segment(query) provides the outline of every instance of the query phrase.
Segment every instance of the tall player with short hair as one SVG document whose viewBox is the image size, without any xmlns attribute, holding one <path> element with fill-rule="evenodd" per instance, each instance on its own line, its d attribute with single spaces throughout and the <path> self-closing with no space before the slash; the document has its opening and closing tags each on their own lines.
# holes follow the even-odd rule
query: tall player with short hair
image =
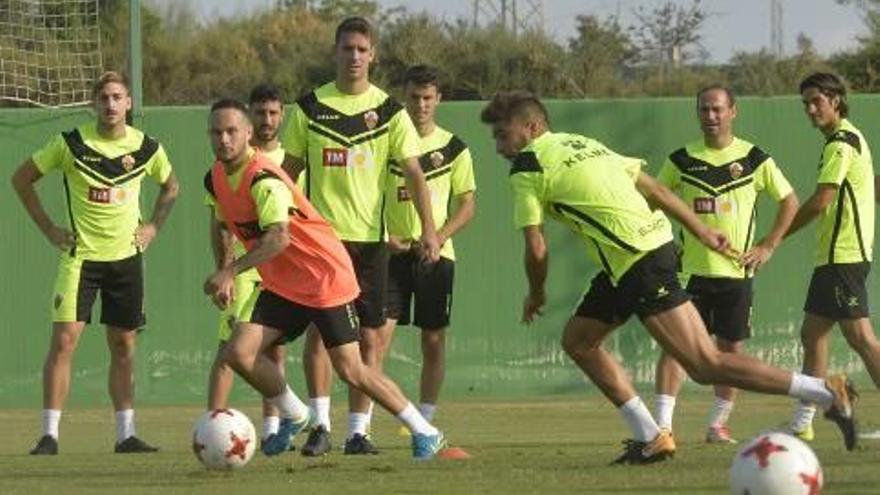
<svg viewBox="0 0 880 495">
<path fill-rule="evenodd" d="M 476 188 L 470 151 L 460 138 L 435 124 L 435 113 L 441 98 L 439 77 L 435 69 L 424 65 L 408 68 L 404 77 L 405 106 L 419 133 L 421 152 L 419 162 L 424 172 L 431 195 L 434 220 L 441 243 L 440 259 L 434 264 L 420 260 L 419 243 L 421 226 L 398 164 L 392 161 L 389 185 L 386 195 L 386 218 L 388 223 L 390 256 L 388 290 L 388 321 L 381 331 L 381 345 L 380 366 L 389 348 L 396 324 L 414 325 L 420 328 L 422 356 L 419 410 L 426 419 L 433 420 L 445 372 L 445 337 L 451 314 L 455 258 L 452 237 L 469 223 L 475 212 L 474 192 Z"/>
<path fill-rule="evenodd" d="M 159 142 L 125 123 L 132 104 L 127 80 L 118 72 L 106 72 L 94 85 L 93 96 L 97 119 L 55 137 L 16 170 L 11 181 L 28 214 L 52 244 L 63 251 L 54 290 L 53 333 L 43 369 L 43 434 L 30 454 L 53 455 L 58 453 L 58 429 L 62 408 L 69 392 L 72 357 L 85 327 L 91 320 L 91 309 L 99 291 L 102 299 L 101 322 L 106 325 L 106 337 L 110 354 L 109 391 L 116 414 L 116 453 L 146 453 L 158 450 L 136 436 L 134 417 L 134 353 L 138 330 L 145 324 L 142 254 L 152 242 L 169 214 L 178 193 L 179 186 L 164 150 Z M 70 228 L 58 227 L 46 213 L 33 184 L 52 171 L 63 173 Z M 146 175 L 156 181 L 160 189 L 149 221 L 142 224 L 139 203 L 141 183 Z"/>
<path fill-rule="evenodd" d="M 377 330 L 385 324 L 385 306 L 388 260 L 384 211 L 384 196 L 390 159 L 398 161 L 423 228 L 420 242 L 423 256 L 430 262 L 438 261 L 440 247 L 432 216 L 429 191 L 417 159 L 420 153 L 418 134 L 403 106 L 369 81 L 369 70 L 378 40 L 371 24 L 361 17 L 344 19 L 337 27 L 335 38 L 336 79 L 298 99 L 281 140 L 287 151 L 297 159 L 297 167 L 305 176 L 299 179 L 307 196 L 317 210 L 332 226 L 351 256 L 362 292 L 356 302 L 361 331 L 361 351 L 368 366 L 378 365 L 379 335 Z M 330 449 L 330 391 L 332 375 L 326 353 L 316 332 L 309 331 L 304 350 L 304 362 L 311 403 L 318 419 L 302 451 L 307 456 L 322 455 Z M 377 452 L 367 434 L 371 401 L 356 389 L 350 389 L 349 433 L 344 450 L 346 454 L 371 454 Z"/>
<path fill-rule="evenodd" d="M 771 156 L 758 147 L 733 135 L 733 122 L 737 115 L 735 97 L 728 87 L 712 84 L 697 93 L 697 114 L 703 137 L 671 153 L 659 172 L 658 180 L 677 193 L 702 221 L 726 235 L 734 249 L 744 255 L 738 258 L 709 249 L 687 230 L 682 231 L 683 250 L 681 271 L 688 279 L 686 289 L 721 352 L 740 353 L 750 333 L 753 294 L 752 279 L 755 272 L 768 261 L 781 241 L 797 210 L 798 200 L 789 183 Z M 671 430 L 676 396 L 685 377 L 683 370 L 668 353 L 663 352 L 657 364 L 655 409 L 658 426 Z M 715 385 L 715 400 L 710 412 L 706 437 L 706 442 L 735 443 L 729 431 L 727 420 L 733 408 L 736 389 L 725 385 Z M 769 195 L 778 205 L 774 222 L 768 234 L 755 242 L 758 195 L 763 193 Z"/>
<path fill-rule="evenodd" d="M 880 346 L 869 318 L 867 279 L 871 263 L 874 237 L 875 179 L 871 151 L 862 133 L 848 119 L 847 87 L 839 76 L 829 73 L 815 73 L 804 79 L 799 87 L 807 118 L 825 137 L 815 191 L 799 209 L 786 235 L 792 235 L 814 220 L 818 223 L 814 270 L 806 298 L 801 334 L 804 351 L 803 373 L 821 378 L 827 374 L 828 341 L 831 329 L 837 324 L 850 347 L 859 354 L 875 385 L 880 388 Z M 810 402 L 801 402 L 797 407 L 790 428 L 791 432 L 805 440 L 813 439 L 812 420 L 816 409 Z"/>
<path fill-rule="evenodd" d="M 841 374 L 825 380 L 782 370 L 741 354 L 721 353 L 713 343 L 698 313 L 677 281 L 678 260 L 672 242 L 671 224 L 663 212 L 670 214 L 707 246 L 721 253 L 730 246 L 726 236 L 700 222 L 694 213 L 672 191 L 641 171 L 644 161 L 622 156 L 596 141 L 580 135 L 550 132 L 546 108 L 535 95 L 524 91 L 499 92 L 482 112 L 481 119 L 491 126 L 497 152 L 511 161 L 510 181 L 514 202 L 513 214 L 516 227 L 522 230 L 525 242 L 525 269 L 530 289 L 523 303 L 523 322 L 532 322 L 546 303 L 545 283 L 548 271 L 548 250 L 542 230 L 545 215 L 557 219 L 584 238 L 589 256 L 602 268 L 563 331 L 562 344 L 565 351 L 619 409 L 635 437 L 615 463 L 643 464 L 662 460 L 674 454 L 675 444 L 670 432 L 660 429 L 632 386 L 619 362 L 601 346 L 604 339 L 636 313 L 649 334 L 701 384 L 726 384 L 764 393 L 785 394 L 819 403 L 843 431 L 848 449 L 854 444 L 855 434 L 850 382 Z"/>
<path fill-rule="evenodd" d="M 225 227 L 246 246 L 247 253 L 215 271 L 205 282 L 204 290 L 221 309 L 234 300 L 234 276 L 256 266 L 263 282 L 246 302 L 224 354 L 226 362 L 280 411 L 282 417 L 278 432 L 265 440 L 260 448 L 265 455 L 273 456 L 288 451 L 292 437 L 309 423 L 310 409 L 291 391 L 277 365 L 264 354 L 269 347 L 295 340 L 312 323 L 325 344 L 332 364 L 343 380 L 367 394 L 399 419 L 412 432 L 412 454 L 417 459 L 430 459 L 446 445 L 443 434 L 426 421 L 393 381 L 363 363 L 359 347 L 358 324 L 353 301 L 360 292 L 350 257 L 328 223 L 322 218 L 284 171 L 248 145 L 252 130 L 244 105 L 234 100 L 220 100 L 212 106 L 210 120 L 211 141 L 217 160 L 206 176 L 205 186 L 215 200 L 215 216 L 211 221 L 212 239 L 220 239 L 216 231 Z"/>
</svg>

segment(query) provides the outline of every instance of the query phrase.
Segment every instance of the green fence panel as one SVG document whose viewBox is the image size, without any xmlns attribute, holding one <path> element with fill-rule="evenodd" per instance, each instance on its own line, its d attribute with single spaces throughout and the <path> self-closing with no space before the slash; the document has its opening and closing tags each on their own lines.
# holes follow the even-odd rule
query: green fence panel
<svg viewBox="0 0 880 495">
<path fill-rule="evenodd" d="M 562 227 L 548 225 L 551 262 L 546 315 L 529 328 L 519 324 L 522 297 L 525 292 L 520 234 L 513 229 L 506 162 L 495 154 L 489 130 L 478 121 L 482 102 L 455 102 L 442 105 L 439 121 L 462 137 L 473 150 L 477 183 L 478 213 L 470 226 L 455 239 L 458 256 L 453 321 L 449 332 L 447 378 L 444 393 L 447 397 L 515 396 L 595 390 L 567 360 L 558 343 L 562 328 L 596 270 L 586 259 L 582 242 Z M 207 135 L 207 109 L 203 107 L 147 108 L 142 128 L 164 144 L 182 184 L 182 192 L 168 223 L 146 255 L 148 324 L 139 339 L 137 355 L 137 393 L 139 403 L 199 403 L 204 401 L 208 370 L 216 349 L 217 313 L 201 292 L 202 283 L 212 267 L 202 178 L 212 160 Z M 7 180 L 18 164 L 55 134 L 94 117 L 89 111 L 0 110 L 0 145 L 4 180 L 0 181 L 0 220 L 5 227 L 0 249 L 4 277 L 0 277 L 0 342 L 0 406 L 36 406 L 40 403 L 42 364 L 51 334 L 49 314 L 58 255 L 26 216 Z M 599 139 L 619 153 L 646 158 L 654 174 L 667 153 L 700 136 L 692 98 L 650 100 L 548 101 L 552 124 L 555 130 L 581 133 Z M 799 327 L 812 261 L 813 229 L 809 228 L 784 244 L 757 278 L 753 337 L 748 352 L 786 367 L 800 367 Z M 806 119 L 797 97 L 740 98 L 736 132 L 771 153 L 787 175 L 803 201 L 812 193 L 822 138 Z M 108 357 L 102 328 L 93 324 L 86 330 L 74 359 L 71 404 L 108 404 L 106 385 Z M 658 349 L 635 320 L 610 337 L 608 344 L 642 387 L 650 384 Z M 406 327 L 399 329 L 385 369 L 409 391 L 417 392 L 420 356 L 418 332 Z M 880 97 L 858 96 L 851 98 L 852 119 L 869 140 L 880 133 Z M 37 188 L 53 219 L 62 223 L 66 215 L 60 174 L 52 174 L 40 182 Z M 840 338 L 835 338 L 831 362 L 833 369 L 862 373 L 862 365 Z M 293 385 L 304 394 L 299 342 L 288 350 L 288 372 Z M 759 233 L 766 231 L 774 216 L 773 202 L 763 201 L 759 210 Z M 151 211 L 156 189 L 146 179 L 142 207 L 146 216 Z M 253 393 L 239 382 L 232 400 L 253 400 Z M 872 275 L 870 291 L 877 293 L 876 278 Z M 343 387 L 338 383 L 334 391 L 342 398 Z"/>
</svg>

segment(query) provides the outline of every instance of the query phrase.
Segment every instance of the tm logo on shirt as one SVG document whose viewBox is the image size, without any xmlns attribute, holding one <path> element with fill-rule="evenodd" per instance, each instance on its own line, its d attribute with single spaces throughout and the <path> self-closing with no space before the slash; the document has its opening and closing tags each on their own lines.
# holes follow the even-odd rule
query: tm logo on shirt
<svg viewBox="0 0 880 495">
<path fill-rule="evenodd" d="M 374 161 L 372 153 L 367 149 L 323 148 L 322 154 L 323 167 L 346 167 L 369 168 L 374 167 Z"/>
<path fill-rule="evenodd" d="M 323 148 L 323 165 L 326 167 L 345 167 L 348 163 L 348 150 L 340 148 Z"/>
</svg>

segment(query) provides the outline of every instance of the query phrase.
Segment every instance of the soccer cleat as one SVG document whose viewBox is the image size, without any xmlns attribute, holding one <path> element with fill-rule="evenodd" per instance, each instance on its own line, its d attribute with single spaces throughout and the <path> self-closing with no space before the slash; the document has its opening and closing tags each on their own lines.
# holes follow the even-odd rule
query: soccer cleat
<svg viewBox="0 0 880 495">
<path fill-rule="evenodd" d="M 315 457 L 327 454 L 331 449 L 331 444 L 329 432 L 324 425 L 318 425 L 312 428 L 301 450 L 303 456 L 310 457 Z"/>
<path fill-rule="evenodd" d="M 34 448 L 29 451 L 30 455 L 58 455 L 58 444 L 57 439 L 52 436 L 47 434 L 42 436 L 38 441 Z"/>
<path fill-rule="evenodd" d="M 356 433 L 351 437 L 346 439 L 344 447 L 344 455 L 375 455 L 379 453 L 378 449 L 371 442 L 369 435 L 363 435 Z"/>
<path fill-rule="evenodd" d="M 437 453 L 446 448 L 447 444 L 446 440 L 442 432 L 438 431 L 436 435 L 417 434 L 413 434 L 411 442 L 412 446 L 413 458 L 417 460 L 431 460 Z"/>
<path fill-rule="evenodd" d="M 665 429 L 661 429 L 659 434 L 651 441 L 647 442 L 630 439 L 624 441 L 624 453 L 611 463 L 613 465 L 620 464 L 643 465 L 662 461 L 674 456 L 676 447 L 671 431 Z"/>
<path fill-rule="evenodd" d="M 137 453 L 153 453 L 158 451 L 159 449 L 148 444 L 141 439 L 135 436 L 131 436 L 123 441 L 115 444 L 114 451 L 116 453 L 122 454 Z"/>
<path fill-rule="evenodd" d="M 265 456 L 274 456 L 289 450 L 291 445 L 292 438 L 309 424 L 309 415 L 308 415 L 297 423 L 291 418 L 283 417 L 280 421 L 278 432 L 269 436 L 262 443 L 261 450 Z"/>
<path fill-rule="evenodd" d="M 735 444 L 739 443 L 730 435 L 729 427 L 725 424 L 716 425 L 710 426 L 707 431 L 705 441 L 709 443 Z"/>
<path fill-rule="evenodd" d="M 843 435 L 846 449 L 851 451 L 855 449 L 858 440 L 855 414 L 853 406 L 857 401 L 859 396 L 850 380 L 843 374 L 837 374 L 827 378 L 825 383 L 826 387 L 833 395 L 833 400 L 831 405 L 824 413 L 825 418 L 834 422 L 838 427 Z"/>
<path fill-rule="evenodd" d="M 405 426 L 401 425 L 398 430 L 398 436 L 407 438 L 412 436 L 412 434 L 410 430 Z"/>
</svg>

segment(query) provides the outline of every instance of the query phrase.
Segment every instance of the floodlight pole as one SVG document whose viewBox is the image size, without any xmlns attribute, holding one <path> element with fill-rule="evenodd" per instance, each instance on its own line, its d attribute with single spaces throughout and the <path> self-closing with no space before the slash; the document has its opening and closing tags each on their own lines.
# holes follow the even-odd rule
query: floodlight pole
<svg viewBox="0 0 880 495">
<path fill-rule="evenodd" d="M 129 71 L 130 87 L 132 99 L 132 109 L 129 115 L 129 121 L 137 118 L 140 124 L 143 118 L 142 50 L 141 5 L 140 0 L 129 0 Z"/>
</svg>

